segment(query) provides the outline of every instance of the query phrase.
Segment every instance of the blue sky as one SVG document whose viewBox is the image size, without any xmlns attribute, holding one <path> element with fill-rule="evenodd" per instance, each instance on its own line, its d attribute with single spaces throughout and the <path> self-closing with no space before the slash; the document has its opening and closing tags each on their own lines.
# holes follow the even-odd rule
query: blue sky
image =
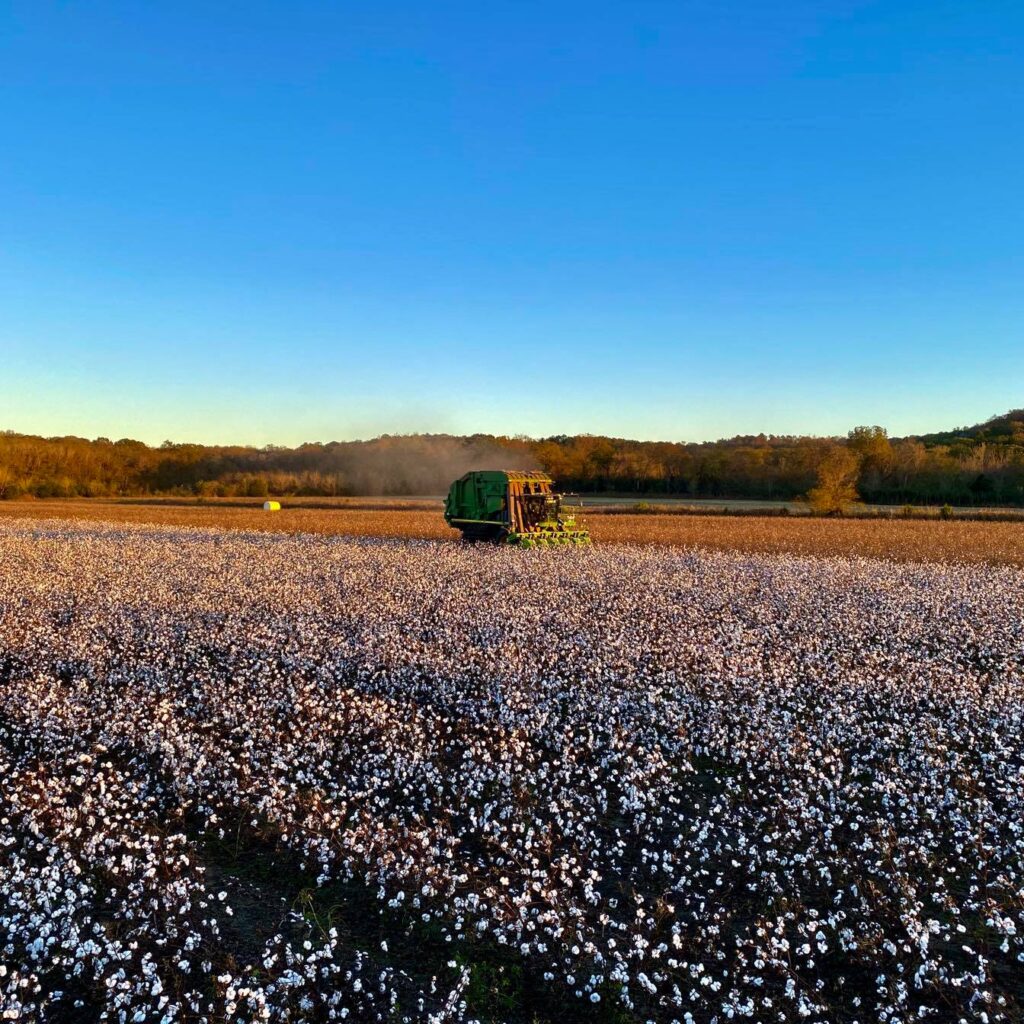
<svg viewBox="0 0 1024 1024">
<path fill-rule="evenodd" d="M 744 433 L 842 433 L 857 423 L 881 423 L 897 434 L 970 423 L 1024 403 L 1024 6 L 1015 0 L 606 2 L 316 2 L 0 2 L 0 428 L 48 434 L 281 444 L 412 431 L 574 433 L 694 440 Z"/>
</svg>

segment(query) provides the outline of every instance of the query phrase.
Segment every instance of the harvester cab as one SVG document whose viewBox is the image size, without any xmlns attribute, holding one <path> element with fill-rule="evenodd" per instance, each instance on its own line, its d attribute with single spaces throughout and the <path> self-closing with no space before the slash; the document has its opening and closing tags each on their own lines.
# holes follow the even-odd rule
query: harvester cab
<svg viewBox="0 0 1024 1024">
<path fill-rule="evenodd" d="M 514 544 L 524 547 L 590 543 L 589 533 L 576 524 L 574 516 L 563 511 L 561 497 L 552 491 L 550 477 L 540 472 L 493 471 L 474 471 L 466 474 L 451 485 L 445 506 L 445 520 L 451 526 L 461 531 L 464 540 Z"/>
</svg>

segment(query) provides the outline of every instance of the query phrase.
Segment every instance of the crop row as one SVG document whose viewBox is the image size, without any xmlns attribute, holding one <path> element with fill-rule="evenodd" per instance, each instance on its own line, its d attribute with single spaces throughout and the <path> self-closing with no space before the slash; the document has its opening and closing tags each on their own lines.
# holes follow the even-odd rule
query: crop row
<svg viewBox="0 0 1024 1024">
<path fill-rule="evenodd" d="M 1024 573 L 1015 568 L 619 547 L 528 552 L 445 544 L 9 520 L 0 535 L 0 1015 L 30 1021 L 602 1020 L 610 1022 L 1020 1020 L 1024 1002 Z"/>
</svg>

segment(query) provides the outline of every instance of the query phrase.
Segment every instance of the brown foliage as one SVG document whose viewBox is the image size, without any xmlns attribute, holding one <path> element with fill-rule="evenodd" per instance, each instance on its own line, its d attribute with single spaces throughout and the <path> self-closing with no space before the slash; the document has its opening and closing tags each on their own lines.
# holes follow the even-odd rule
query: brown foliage
<svg viewBox="0 0 1024 1024">
<path fill-rule="evenodd" d="M 860 465 L 860 460 L 855 452 L 849 448 L 836 445 L 831 448 L 819 467 L 816 485 L 808 491 L 808 501 L 812 511 L 820 515 L 830 515 L 841 514 L 848 509 L 850 505 L 858 499 L 857 481 Z"/>
<path fill-rule="evenodd" d="M 577 435 L 533 439 L 483 435 L 460 437 L 444 435 L 384 436 L 367 441 L 309 443 L 293 448 L 165 444 L 157 448 L 128 439 L 41 438 L 0 431 L 0 498 L 12 499 L 25 494 L 48 498 L 168 494 L 213 497 L 384 495 L 443 494 L 452 480 L 471 468 L 544 468 L 566 491 L 792 500 L 814 486 L 823 460 L 837 444 L 837 439 L 760 435 L 694 444 Z M 859 459 L 858 490 L 867 502 L 903 504 L 1024 505 L 1024 409 L 985 424 L 925 438 L 890 439 L 882 427 L 857 427 L 839 444 Z"/>
</svg>

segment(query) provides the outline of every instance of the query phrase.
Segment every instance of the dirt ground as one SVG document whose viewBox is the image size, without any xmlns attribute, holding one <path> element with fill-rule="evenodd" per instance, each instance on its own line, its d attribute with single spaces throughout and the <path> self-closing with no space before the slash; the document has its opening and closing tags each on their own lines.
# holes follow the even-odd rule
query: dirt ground
<svg viewBox="0 0 1024 1024">
<path fill-rule="evenodd" d="M 1024 523 L 1009 522 L 828 519 L 786 517 L 614 514 L 591 513 L 583 518 L 596 543 L 652 544 L 742 551 L 880 557 L 912 561 L 984 562 L 1024 566 Z M 456 539 L 458 535 L 444 523 L 437 499 L 349 499 L 299 499 L 288 501 L 280 512 L 264 512 L 258 500 L 116 499 L 44 500 L 0 502 L 0 518 L 54 518 L 336 535 Z"/>
</svg>

